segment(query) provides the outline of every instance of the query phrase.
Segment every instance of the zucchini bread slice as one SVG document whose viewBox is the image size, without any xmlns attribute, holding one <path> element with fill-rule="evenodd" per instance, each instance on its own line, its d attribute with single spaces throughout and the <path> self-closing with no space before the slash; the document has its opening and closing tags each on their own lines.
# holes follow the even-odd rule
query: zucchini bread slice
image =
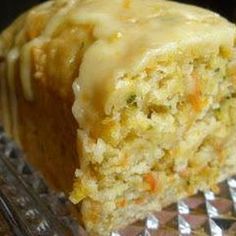
<svg viewBox="0 0 236 236">
<path fill-rule="evenodd" d="M 236 173 L 236 33 L 235 26 L 215 13 L 192 6 L 161 0 L 53 0 L 37 6 L 20 17 L 0 35 L 0 57 L 1 119 L 8 134 L 14 138 L 23 148 L 29 161 L 39 169 L 52 186 L 69 194 L 71 201 L 79 206 L 83 223 L 91 236 L 107 236 L 112 230 L 116 230 L 146 216 L 150 212 L 158 210 L 179 199 L 202 190 L 216 187 L 216 183 Z"/>
</svg>

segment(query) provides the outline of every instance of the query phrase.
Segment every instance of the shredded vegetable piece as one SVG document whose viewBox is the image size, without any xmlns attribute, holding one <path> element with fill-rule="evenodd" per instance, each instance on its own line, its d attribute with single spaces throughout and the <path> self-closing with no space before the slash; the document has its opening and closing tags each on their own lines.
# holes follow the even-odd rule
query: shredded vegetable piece
<svg viewBox="0 0 236 236">
<path fill-rule="evenodd" d="M 147 174 L 144 175 L 144 180 L 149 186 L 151 192 L 156 192 L 157 188 L 157 184 L 155 179 L 151 173 Z"/>
</svg>

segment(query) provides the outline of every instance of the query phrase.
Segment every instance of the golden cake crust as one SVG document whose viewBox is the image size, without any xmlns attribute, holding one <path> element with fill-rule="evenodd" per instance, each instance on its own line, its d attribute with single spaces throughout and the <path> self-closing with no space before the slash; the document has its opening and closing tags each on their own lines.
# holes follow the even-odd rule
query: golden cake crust
<svg viewBox="0 0 236 236">
<path fill-rule="evenodd" d="M 76 149 L 76 131 L 78 126 L 72 114 L 71 108 L 73 104 L 73 100 L 72 83 L 74 79 L 74 74 L 80 61 L 75 58 L 76 65 L 68 62 L 74 55 L 73 48 L 69 49 L 64 48 L 74 39 L 69 37 L 54 42 L 59 52 L 54 57 L 50 55 L 50 51 L 54 48 L 53 41 L 45 47 L 34 47 L 31 52 L 30 62 L 32 81 L 32 85 L 34 92 L 34 99 L 30 100 L 25 97 L 20 77 L 20 68 L 22 61 L 21 56 L 17 55 L 14 57 L 14 50 L 23 46 L 29 41 L 38 36 L 45 27 L 52 14 L 56 11 L 56 7 L 45 8 L 39 7 L 22 16 L 9 28 L 1 34 L 1 82 L 9 75 L 6 63 L 13 72 L 13 84 L 1 84 L 1 91 L 7 89 L 6 97 L 7 103 L 2 99 L 0 108 L 1 114 L 1 119 L 8 119 L 8 122 L 4 124 L 5 128 L 9 135 L 16 139 L 22 147 L 26 154 L 27 159 L 38 169 L 52 186 L 57 189 L 69 193 L 72 189 L 75 168 L 79 166 L 79 161 Z M 9 59 L 9 55 L 12 51 L 13 59 Z M 15 102 L 12 93 L 14 93 L 16 101 Z M 17 121 L 13 119 L 16 115 Z M 2 91 L 1 96 L 5 96 Z M 5 113 L 8 108 L 8 114 Z M 47 54 L 47 62 L 45 60 Z"/>
</svg>

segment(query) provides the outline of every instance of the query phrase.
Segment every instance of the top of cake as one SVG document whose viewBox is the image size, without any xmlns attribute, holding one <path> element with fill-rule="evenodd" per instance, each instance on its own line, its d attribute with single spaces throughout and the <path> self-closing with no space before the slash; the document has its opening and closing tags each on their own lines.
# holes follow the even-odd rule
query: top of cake
<svg viewBox="0 0 236 236">
<path fill-rule="evenodd" d="M 235 26 L 217 14 L 194 6 L 161 0 L 57 0 L 49 1 L 34 8 L 25 14 L 0 36 L 0 56 L 8 56 L 8 63 L 12 64 L 20 57 L 20 78 L 26 100 L 33 100 L 34 96 L 32 85 L 32 78 L 43 80 L 50 78 L 49 85 L 60 91 L 61 96 L 67 96 L 71 90 L 71 81 L 75 80 L 74 85 L 75 101 L 74 114 L 81 126 L 89 121 L 93 115 L 92 120 L 100 120 L 100 115 L 111 113 L 111 105 L 104 110 L 104 106 L 109 96 L 106 91 L 115 86 L 116 82 L 127 74 L 131 77 L 136 75 L 146 67 L 152 65 L 152 60 L 162 60 L 169 61 L 176 57 L 185 57 L 184 48 L 188 48 L 190 56 L 203 54 L 222 46 L 233 45 L 235 34 Z M 105 86 L 100 86 L 102 82 Z"/>
</svg>

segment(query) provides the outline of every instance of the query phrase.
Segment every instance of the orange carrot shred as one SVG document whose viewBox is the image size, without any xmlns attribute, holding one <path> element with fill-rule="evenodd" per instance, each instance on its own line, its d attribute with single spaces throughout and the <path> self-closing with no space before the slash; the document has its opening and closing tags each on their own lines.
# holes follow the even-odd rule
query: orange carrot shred
<svg viewBox="0 0 236 236">
<path fill-rule="evenodd" d="M 123 208 L 126 206 L 127 202 L 127 200 L 126 199 L 122 199 L 117 202 L 118 207 Z"/>
<path fill-rule="evenodd" d="M 199 112 L 200 111 L 202 106 L 201 97 L 200 84 L 199 77 L 196 75 L 194 75 L 193 78 L 195 85 L 194 89 L 192 93 L 192 94 L 189 95 L 189 100 L 192 105 L 194 110 L 197 112 Z"/>
<path fill-rule="evenodd" d="M 149 185 L 150 189 L 151 192 L 155 192 L 157 190 L 157 186 L 156 181 L 152 174 L 150 173 L 146 174 L 145 173 L 144 178 L 145 182 Z"/>
</svg>

